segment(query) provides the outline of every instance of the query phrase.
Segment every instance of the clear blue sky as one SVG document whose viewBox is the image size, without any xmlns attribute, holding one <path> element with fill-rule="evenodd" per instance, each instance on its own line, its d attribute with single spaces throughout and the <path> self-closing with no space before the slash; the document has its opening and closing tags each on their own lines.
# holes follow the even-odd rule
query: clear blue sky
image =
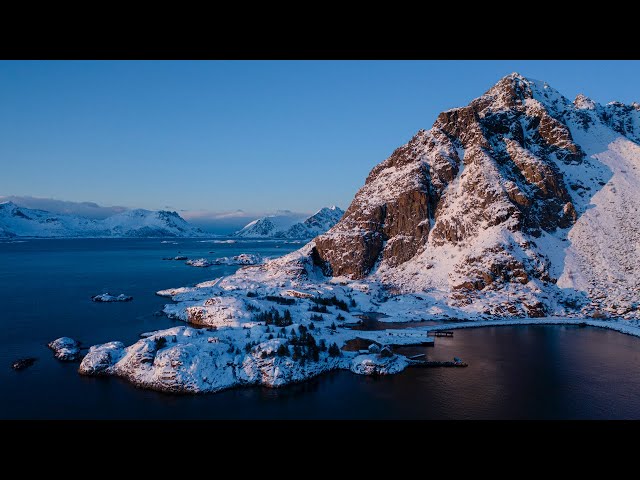
<svg viewBox="0 0 640 480">
<path fill-rule="evenodd" d="M 364 61 L 218 61 L 22 62 L 0 61 L 0 195 L 25 195 L 154 209 L 225 211 L 240 209 L 253 213 L 284 209 L 306 212 L 334 203 L 346 208 L 371 168 L 422 128 L 429 128 L 441 110 L 465 105 L 511 71 L 546 81 L 570 98 L 581 92 L 601 103 L 640 101 L 638 61 Z"/>
</svg>

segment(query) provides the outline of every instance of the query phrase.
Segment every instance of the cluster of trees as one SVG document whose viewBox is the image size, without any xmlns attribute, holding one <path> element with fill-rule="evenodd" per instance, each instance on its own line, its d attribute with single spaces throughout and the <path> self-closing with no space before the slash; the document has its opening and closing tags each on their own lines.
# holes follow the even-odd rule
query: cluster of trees
<svg viewBox="0 0 640 480">
<path fill-rule="evenodd" d="M 313 305 L 309 307 L 309 311 L 311 311 L 321 313 L 330 313 L 325 305 Z"/>
<path fill-rule="evenodd" d="M 339 309 L 348 312 L 349 310 L 347 303 L 334 295 L 331 297 L 312 297 L 310 300 L 318 305 L 327 306 L 335 306 Z"/>
<path fill-rule="evenodd" d="M 303 325 L 298 326 L 298 331 L 291 329 L 288 338 L 283 327 L 278 334 L 278 338 L 287 338 L 286 343 L 281 343 L 275 351 L 275 355 L 282 357 L 289 356 L 294 360 L 299 361 L 303 364 L 307 361 L 319 361 L 320 352 L 326 352 L 332 357 L 336 357 L 341 355 L 340 349 L 335 342 L 327 347 L 326 340 L 320 339 L 317 343 L 315 338 L 309 331 L 315 329 L 312 323 L 308 328 Z M 249 353 L 259 342 L 253 341 L 245 344 L 244 352 Z M 269 356 L 265 349 L 260 354 L 261 358 L 266 358 Z M 233 353 L 234 349 L 233 344 L 228 352 Z M 241 352 L 236 348 L 234 353 L 238 354 Z M 273 334 L 269 336 L 273 339 Z"/>
<path fill-rule="evenodd" d="M 271 310 L 264 312 L 257 313 L 253 316 L 252 320 L 258 322 L 263 322 L 267 325 L 274 325 L 280 327 L 290 326 L 293 322 L 292 321 L 291 313 L 288 309 L 284 310 L 283 316 L 277 309 L 273 308 Z"/>
<path fill-rule="evenodd" d="M 250 303 L 249 302 L 246 306 L 247 311 L 260 311 L 260 308 Z"/>
<path fill-rule="evenodd" d="M 318 361 L 320 352 L 327 352 L 330 356 L 335 357 L 341 355 L 340 349 L 334 341 L 328 348 L 325 339 L 320 339 L 317 343 L 315 337 L 309 332 L 314 328 L 308 328 L 303 325 L 300 325 L 297 332 L 291 328 L 290 335 L 286 344 L 280 344 L 276 352 L 279 357 L 287 356 L 291 356 L 293 360 L 297 360 L 304 364 L 307 361 Z"/>
<path fill-rule="evenodd" d="M 295 360 L 300 360 L 303 364 L 305 360 L 318 361 L 320 349 L 316 342 L 315 338 L 313 336 L 304 325 L 300 325 L 298 329 L 298 335 L 292 328 L 289 344 L 293 345 L 293 351 L 292 358 Z"/>
<path fill-rule="evenodd" d="M 281 305 L 294 305 L 296 302 L 296 300 L 292 298 L 287 298 L 279 296 L 268 295 L 264 298 L 269 301 L 277 303 Z"/>
<path fill-rule="evenodd" d="M 341 354 L 341 352 L 339 348 L 335 342 L 328 347 L 328 352 L 329 356 L 334 357 L 340 356 Z"/>
</svg>

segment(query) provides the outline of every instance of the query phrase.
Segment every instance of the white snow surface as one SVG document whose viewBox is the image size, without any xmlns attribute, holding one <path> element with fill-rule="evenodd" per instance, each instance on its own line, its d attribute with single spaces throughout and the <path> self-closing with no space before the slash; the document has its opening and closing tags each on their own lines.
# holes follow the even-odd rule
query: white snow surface
<svg viewBox="0 0 640 480">
<path fill-rule="evenodd" d="M 80 359 L 80 343 L 73 339 L 68 337 L 61 337 L 48 344 L 48 347 L 54 351 L 55 358 L 64 361 L 72 361 Z"/>
<path fill-rule="evenodd" d="M 208 267 L 214 264 L 214 263 L 209 260 L 205 258 L 200 258 L 196 259 L 190 259 L 185 262 L 186 265 L 197 267 Z"/>
</svg>

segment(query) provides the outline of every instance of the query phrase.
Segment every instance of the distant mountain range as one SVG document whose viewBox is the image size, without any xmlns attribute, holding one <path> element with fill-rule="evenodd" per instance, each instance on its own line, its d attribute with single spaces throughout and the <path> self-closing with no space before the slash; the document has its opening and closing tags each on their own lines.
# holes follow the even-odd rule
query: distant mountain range
<svg viewBox="0 0 640 480">
<path fill-rule="evenodd" d="M 251 222 L 239 231 L 234 233 L 234 236 L 249 238 L 276 238 L 299 239 L 310 239 L 320 234 L 324 233 L 332 227 L 341 219 L 344 214 L 343 210 L 336 206 L 325 207 L 302 221 L 297 217 L 286 215 L 273 215 L 260 218 Z"/>
<path fill-rule="evenodd" d="M 12 202 L 0 203 L 0 237 L 154 237 L 196 237 L 206 235 L 200 229 L 192 226 L 177 213 L 170 211 L 152 211 L 141 209 L 128 210 L 99 220 L 87 218 L 75 215 L 61 214 L 56 214 L 42 210 L 20 207 Z"/>
</svg>

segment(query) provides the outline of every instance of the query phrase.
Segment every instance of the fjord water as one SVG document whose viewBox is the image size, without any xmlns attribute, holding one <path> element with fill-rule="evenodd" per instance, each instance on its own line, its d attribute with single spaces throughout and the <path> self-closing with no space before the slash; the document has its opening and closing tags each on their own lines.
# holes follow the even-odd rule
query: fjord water
<svg viewBox="0 0 640 480">
<path fill-rule="evenodd" d="M 408 369 L 395 376 L 372 378 L 339 371 L 281 389 L 243 388 L 207 395 L 171 395 L 136 388 L 121 379 L 83 377 L 77 374 L 78 364 L 57 362 L 45 344 L 60 336 L 72 336 L 86 346 L 116 339 L 129 344 L 137 340 L 141 332 L 183 324 L 156 314 L 168 300 L 154 295 L 156 290 L 193 284 L 233 272 L 238 267 L 218 266 L 203 269 L 186 266 L 183 261 L 166 261 L 161 258 L 180 255 L 212 258 L 250 252 L 276 257 L 300 246 L 279 241 L 239 241 L 234 244 L 209 243 L 188 239 L 142 239 L 52 239 L 0 244 L 0 297 L 2 301 L 0 340 L 0 418 L 43 419 L 144 419 L 379 418 L 491 419 L 509 418 L 640 418 L 640 339 L 606 330 L 571 326 L 524 326 L 478 328 L 455 331 L 454 338 L 437 338 L 436 347 L 405 347 L 402 351 L 407 354 L 426 353 L 429 359 L 446 360 L 458 355 L 470 364 L 468 368 Z M 106 292 L 133 295 L 133 302 L 107 304 L 91 303 L 90 296 Z M 31 356 L 39 358 L 31 368 L 17 372 L 9 367 L 15 359 Z"/>
</svg>

